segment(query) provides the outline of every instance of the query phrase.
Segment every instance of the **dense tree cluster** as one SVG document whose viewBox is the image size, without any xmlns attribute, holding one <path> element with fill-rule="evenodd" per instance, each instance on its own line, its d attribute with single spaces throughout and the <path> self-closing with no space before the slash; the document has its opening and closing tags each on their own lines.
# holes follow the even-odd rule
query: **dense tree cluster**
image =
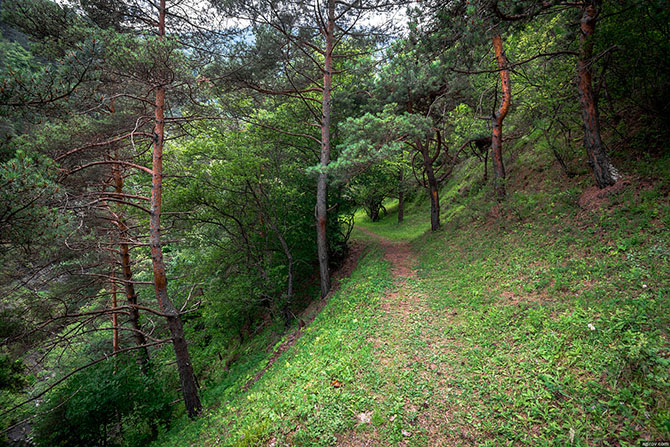
<svg viewBox="0 0 670 447">
<path fill-rule="evenodd" d="M 632 141 L 645 155 L 661 150 L 670 130 L 670 9 L 666 1 L 615 0 L 543 1 L 470 0 L 422 1 L 411 7 L 387 1 L 276 1 L 88 0 L 55 3 L 49 0 L 6 0 L 1 3 L 0 88 L 0 431 L 19 440 L 30 427 L 38 445 L 145 445 L 180 412 L 196 418 L 202 409 L 198 378 L 206 378 L 213 358 L 228 363 L 239 345 L 265 326 L 289 327 L 319 289 L 323 298 L 331 291 L 330 273 L 344 257 L 355 210 L 362 207 L 374 221 L 384 213 L 386 199 L 399 199 L 399 222 L 406 198 L 428 193 L 432 231 L 440 229 L 440 190 L 458 164 L 470 158 L 481 164 L 492 201 L 506 198 L 506 149 L 514 140 L 545 141 L 566 176 L 589 169 L 601 189 L 615 183 L 622 174 L 614 166 Z"/>
</svg>

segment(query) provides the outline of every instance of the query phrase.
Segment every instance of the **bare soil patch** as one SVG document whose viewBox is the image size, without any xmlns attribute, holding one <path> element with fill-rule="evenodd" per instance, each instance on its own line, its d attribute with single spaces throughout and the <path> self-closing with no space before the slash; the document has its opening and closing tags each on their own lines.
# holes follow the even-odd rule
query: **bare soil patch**
<svg viewBox="0 0 670 447">
<path fill-rule="evenodd" d="M 392 272 L 395 277 L 408 277 L 412 278 L 416 277 L 416 273 L 412 267 L 412 265 L 416 259 L 412 251 L 410 244 L 405 242 L 393 242 L 370 231 L 364 228 L 359 228 L 359 230 L 368 235 L 378 240 L 384 252 L 385 259 L 392 263 Z"/>
<path fill-rule="evenodd" d="M 585 189 L 579 199 L 578 203 L 581 208 L 588 211 L 602 207 L 607 200 L 608 197 L 621 191 L 631 184 L 630 179 L 622 178 L 613 185 L 601 189 L 596 186 L 595 185 Z"/>
</svg>

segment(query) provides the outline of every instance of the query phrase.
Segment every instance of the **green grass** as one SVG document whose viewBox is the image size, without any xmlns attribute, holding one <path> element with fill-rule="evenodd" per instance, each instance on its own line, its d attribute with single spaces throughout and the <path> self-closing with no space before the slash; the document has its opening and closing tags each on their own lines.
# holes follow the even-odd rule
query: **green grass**
<svg viewBox="0 0 670 447">
<path fill-rule="evenodd" d="M 623 227 L 631 224 L 629 215 L 624 224 L 615 213 L 601 222 L 588 222 L 588 229 L 558 224 L 548 216 L 543 220 L 520 225 L 514 230 L 485 229 L 481 227 L 447 227 L 450 237 L 432 236 L 420 240 L 422 282 L 435 313 L 449 312 L 457 315 L 457 322 L 449 328 L 448 334 L 461 342 L 458 351 L 463 363 L 455 363 L 453 373 L 464 390 L 457 398 L 459 406 L 468 409 L 460 416 L 477 415 L 470 423 L 477 425 L 481 445 L 527 444 L 531 445 L 610 445 L 617 441 L 624 445 L 637 445 L 638 439 L 661 439 L 669 436 L 670 414 L 668 410 L 669 370 L 667 329 L 670 322 L 668 257 L 670 247 L 667 232 L 653 231 L 643 237 L 622 237 Z M 594 241 L 594 235 L 608 227 L 612 237 Z"/>
<path fill-rule="evenodd" d="M 428 232 L 429 211 L 421 195 L 407 209 L 404 223 L 396 224 L 396 204 L 389 203 L 389 216 L 373 224 L 363 213 L 356 214 L 356 224 L 388 239 L 413 243 L 418 277 L 394 284 L 388 265 L 377 248 L 369 252 L 294 347 L 283 355 L 247 393 L 240 390 L 266 363 L 273 353 L 259 348 L 265 338 L 252 345 L 220 383 L 212 383 L 204 396 L 210 407 L 197 422 L 181 421 L 156 441 L 156 446 L 265 445 L 325 446 L 339 443 L 418 446 L 451 445 L 520 445 L 537 446 L 638 445 L 639 439 L 670 439 L 670 347 L 667 336 L 670 325 L 670 207 L 667 201 L 668 184 L 658 179 L 654 185 L 632 185 L 609 197 L 602 208 L 588 212 L 577 207 L 577 199 L 592 180 L 582 177 L 566 185 L 555 172 L 524 188 L 515 187 L 503 205 L 493 203 L 489 186 L 483 186 L 477 164 L 462 165 L 442 191 L 443 229 L 435 234 Z M 374 246 L 377 240 L 357 229 L 352 236 Z M 359 423 L 359 415 L 367 415 L 370 423 Z M 532 165 L 537 161 L 526 157 L 522 163 Z"/>
<path fill-rule="evenodd" d="M 184 422 L 157 440 L 156 445 L 170 446 L 197 445 L 262 445 L 272 437 L 296 445 L 332 445 L 337 434 L 356 425 L 355 414 L 375 408 L 375 404 L 370 397 L 370 391 L 384 380 L 371 369 L 370 345 L 365 340 L 375 329 L 375 319 L 378 312 L 378 300 L 391 285 L 387 264 L 381 260 L 379 251 L 372 251 L 362 259 L 356 272 L 346 280 L 324 310 L 308 328 L 292 349 L 280 357 L 271 369 L 244 394 L 240 389 L 254 374 L 243 359 L 231 369 L 232 380 L 220 385 L 226 389 L 215 391 L 221 401 L 217 407 L 209 410 L 195 423 Z M 332 384 L 335 380 L 342 384 L 338 388 Z M 257 363 L 256 370 L 264 365 Z"/>
<path fill-rule="evenodd" d="M 398 200 L 390 200 L 384 203 L 388 213 L 386 217 L 377 222 L 372 222 L 363 209 L 355 213 L 355 238 L 368 241 L 372 239 L 357 229 L 361 227 L 373 232 L 378 235 L 393 241 L 401 241 L 412 240 L 422 235 L 430 230 L 430 221 L 425 219 L 429 212 L 429 207 L 425 207 L 422 202 L 422 191 L 418 191 L 417 203 L 407 205 L 411 211 L 407 211 L 402 223 L 397 224 L 397 214 Z"/>
<path fill-rule="evenodd" d="M 442 232 L 415 240 L 415 247 L 420 256 L 421 285 L 436 315 L 451 313 L 455 320 L 443 330 L 458 342 L 458 361 L 453 363 L 453 376 L 464 392 L 454 397 L 455 417 L 476 428 L 478 445 L 523 445 L 637 445 L 639 439 L 668 439 L 670 435 L 670 368 L 668 333 L 670 322 L 670 234 L 668 230 L 669 204 L 664 198 L 669 186 L 663 182 L 641 187 L 635 184 L 610 197 L 603 208 L 588 213 L 575 206 L 581 187 L 591 185 L 588 178 L 563 190 L 550 180 L 534 187 L 530 192 L 514 191 L 495 217 L 486 211 L 492 208 L 482 191 L 469 191 L 468 207 L 451 215 Z"/>
</svg>

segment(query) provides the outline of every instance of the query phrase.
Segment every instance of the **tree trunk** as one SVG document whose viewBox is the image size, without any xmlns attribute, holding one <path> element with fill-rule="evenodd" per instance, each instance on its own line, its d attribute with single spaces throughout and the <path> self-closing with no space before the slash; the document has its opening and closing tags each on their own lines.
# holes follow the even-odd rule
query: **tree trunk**
<svg viewBox="0 0 670 447">
<path fill-rule="evenodd" d="M 370 203 L 368 206 L 368 214 L 372 222 L 378 222 L 379 220 L 379 215 L 380 209 L 377 205 L 376 203 Z"/>
<path fill-rule="evenodd" d="M 437 231 L 440 227 L 440 209 L 439 198 L 438 183 L 432 166 L 433 160 L 430 156 L 429 150 L 429 144 L 423 145 L 419 142 L 419 147 L 420 147 L 424 162 L 424 168 L 428 185 L 431 205 L 431 231 Z"/>
<path fill-rule="evenodd" d="M 502 87 L 502 102 L 500 107 L 495 113 L 492 119 L 492 139 L 491 148 L 494 177 L 494 187 L 497 199 L 499 201 L 503 200 L 506 194 L 505 185 L 505 172 L 502 154 L 502 139 L 503 135 L 502 130 L 503 122 L 509 110 L 511 102 L 511 80 L 506 58 L 503 47 L 501 36 L 497 33 L 492 40 L 500 75 Z"/>
<path fill-rule="evenodd" d="M 137 295 L 134 288 L 129 251 L 128 238 L 128 227 L 123 214 L 119 212 L 115 217 L 115 223 L 119 230 L 120 242 L 120 254 L 126 299 L 130 307 L 129 314 L 130 321 L 137 346 L 144 346 L 147 342 L 145 335 L 142 333 L 139 321 L 139 310 L 135 307 L 137 304 Z M 123 194 L 123 178 L 118 165 L 112 164 L 112 173 L 115 185 L 115 190 L 117 194 Z M 143 347 L 139 351 L 138 363 L 143 367 L 148 363 L 149 357 L 147 348 Z"/>
<path fill-rule="evenodd" d="M 325 52 L 323 95 L 322 99 L 321 144 L 320 165 L 323 169 L 328 166 L 330 159 L 330 130 L 332 101 L 331 97 L 332 87 L 332 56 L 334 41 L 335 19 L 335 0 L 328 0 L 328 8 L 327 29 L 324 30 L 326 47 Z M 317 247 L 320 275 L 321 296 L 325 297 L 329 292 L 331 285 L 329 269 L 328 247 L 326 230 L 327 224 L 327 174 L 323 172 L 318 175 L 317 186 L 316 219 L 317 227 Z"/>
<path fill-rule="evenodd" d="M 483 180 L 485 184 L 487 183 L 488 179 L 488 164 L 489 152 L 490 151 L 486 150 L 484 156 L 484 165 Z"/>
<path fill-rule="evenodd" d="M 119 335 L 118 320 L 118 316 L 117 312 L 112 312 L 111 320 L 112 322 L 112 328 L 113 338 L 112 342 L 113 346 L 113 352 L 116 353 L 119 349 Z M 117 307 L 117 292 L 115 278 L 114 274 L 112 273 L 111 289 L 112 297 L 112 307 L 115 308 Z"/>
<path fill-rule="evenodd" d="M 292 256 L 288 247 L 285 243 L 282 238 L 282 245 L 284 249 L 287 260 L 288 277 L 287 280 L 287 295 L 285 303 L 284 310 L 285 326 L 288 327 L 291 321 L 291 308 L 293 296 L 293 285 L 294 281 L 293 264 L 294 262 Z"/>
<path fill-rule="evenodd" d="M 169 299 L 167 291 L 167 280 L 160 236 L 160 223 L 162 199 L 162 163 L 165 123 L 164 119 L 165 103 L 165 80 L 160 76 L 160 84 L 156 86 L 155 119 L 155 126 L 153 138 L 152 171 L 152 182 L 150 216 L 150 227 L 149 242 L 153 269 L 155 293 L 161 310 L 166 316 L 168 328 L 172 338 L 181 385 L 181 390 L 189 417 L 194 418 L 203 409 L 198 394 L 196 380 L 191 363 L 180 314 Z M 161 0 L 159 15 L 159 38 L 165 38 L 165 17 L 166 13 L 165 0 Z"/>
<path fill-rule="evenodd" d="M 397 218 L 398 224 L 402 223 L 404 216 L 404 175 L 402 163 L 403 161 L 403 154 L 401 151 L 401 165 L 399 169 L 398 178 L 398 214 Z"/>
<path fill-rule="evenodd" d="M 288 278 L 287 279 L 287 294 L 283 310 L 285 325 L 288 328 L 291 322 L 291 312 L 290 307 L 292 303 L 294 280 L 294 274 L 293 270 L 294 260 L 289 245 L 281 232 L 275 221 L 268 217 L 267 220 L 270 227 L 279 241 L 287 261 Z"/>
<path fill-rule="evenodd" d="M 600 4 L 600 0 L 586 0 L 584 4 L 580 27 L 580 56 L 578 61 L 579 91 L 584 127 L 584 143 L 590 165 L 598 187 L 602 188 L 612 185 L 617 181 L 619 174 L 610 161 L 604 149 L 600 133 L 598 111 L 592 84 L 592 69 L 593 37 Z"/>
</svg>

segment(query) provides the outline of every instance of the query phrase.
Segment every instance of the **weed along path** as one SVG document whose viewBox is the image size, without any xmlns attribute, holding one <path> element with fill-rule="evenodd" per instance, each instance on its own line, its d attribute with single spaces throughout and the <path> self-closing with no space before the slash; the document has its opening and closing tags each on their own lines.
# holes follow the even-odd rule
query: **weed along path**
<svg viewBox="0 0 670 447">
<path fill-rule="evenodd" d="M 343 436 L 338 444 L 344 446 L 379 446 L 391 444 L 403 446 L 444 446 L 476 444 L 481 439 L 474 425 L 462 420 L 462 415 L 470 412 L 456 399 L 462 392 L 454 376 L 453 365 L 461 362 L 458 342 L 449 332 L 456 323 L 457 313 L 447 308 L 437 312 L 430 305 L 428 297 L 416 268 L 417 258 L 409 243 L 404 241 L 394 242 L 380 236 L 365 228 L 358 229 L 377 241 L 384 254 L 384 259 L 390 263 L 394 287 L 381 298 L 378 330 L 370 336 L 369 342 L 373 344 L 375 359 L 373 363 L 384 383 L 376 398 L 386 410 L 386 421 L 377 420 L 366 414 L 357 415 L 361 426 L 371 420 L 371 425 L 384 426 L 383 434 L 375 428 L 367 430 L 362 427 Z M 457 409 L 460 416 L 454 416 Z"/>
</svg>

